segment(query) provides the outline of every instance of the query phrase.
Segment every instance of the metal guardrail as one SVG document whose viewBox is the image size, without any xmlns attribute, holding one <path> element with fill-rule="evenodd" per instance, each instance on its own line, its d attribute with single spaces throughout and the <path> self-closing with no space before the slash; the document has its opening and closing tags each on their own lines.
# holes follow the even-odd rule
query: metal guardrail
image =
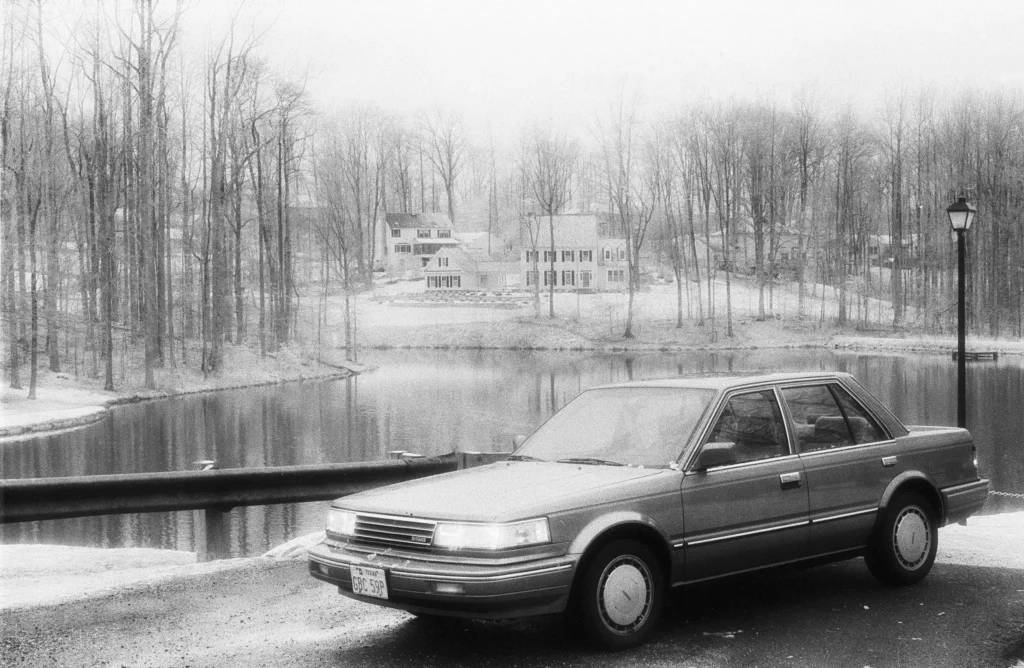
<svg viewBox="0 0 1024 668">
<path fill-rule="evenodd" d="M 200 471 L 190 471 L 0 480 L 0 520 L 1 524 L 115 514 L 196 510 L 205 511 L 197 515 L 197 550 L 201 559 L 227 557 L 224 514 L 232 508 L 240 506 L 265 505 L 329 500 L 372 488 L 484 464 L 504 458 L 505 454 L 454 452 L 434 458 L 393 451 L 391 461 L 233 469 L 204 468 Z"/>
</svg>

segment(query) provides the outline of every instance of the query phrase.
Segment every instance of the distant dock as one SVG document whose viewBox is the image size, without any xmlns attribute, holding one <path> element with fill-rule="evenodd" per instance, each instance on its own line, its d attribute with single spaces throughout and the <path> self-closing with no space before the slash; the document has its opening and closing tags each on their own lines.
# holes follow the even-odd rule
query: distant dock
<svg viewBox="0 0 1024 668">
<path fill-rule="evenodd" d="M 998 352 L 994 351 L 984 351 L 972 352 L 970 351 L 965 353 L 965 361 L 998 361 Z M 952 351 L 952 360 L 958 360 L 958 351 Z"/>
</svg>

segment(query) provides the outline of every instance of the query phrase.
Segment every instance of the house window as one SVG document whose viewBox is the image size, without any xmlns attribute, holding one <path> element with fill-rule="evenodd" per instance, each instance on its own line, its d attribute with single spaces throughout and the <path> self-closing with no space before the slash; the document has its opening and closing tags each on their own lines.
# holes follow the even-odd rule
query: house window
<svg viewBox="0 0 1024 668">
<path fill-rule="evenodd" d="M 575 262 L 575 251 L 562 251 L 562 262 Z"/>
<path fill-rule="evenodd" d="M 530 286 L 537 284 L 538 272 L 532 271 L 527 271 L 526 274 L 526 285 Z"/>
<path fill-rule="evenodd" d="M 553 252 L 551 251 L 546 251 L 548 250 L 544 251 L 544 257 L 543 262 L 547 263 L 551 262 L 553 258 Z"/>
<path fill-rule="evenodd" d="M 591 281 L 591 271 L 580 271 L 580 287 L 586 289 L 590 287 Z"/>
<path fill-rule="evenodd" d="M 418 229 L 417 232 L 417 238 L 431 238 L 431 229 Z"/>
<path fill-rule="evenodd" d="M 442 258 L 437 258 L 438 266 L 445 267 L 447 267 L 449 258 L 445 257 L 440 257 Z"/>
<path fill-rule="evenodd" d="M 452 281 L 452 287 L 456 288 L 460 288 L 461 286 L 461 276 L 453 276 L 451 277 Z"/>
<path fill-rule="evenodd" d="M 397 228 L 393 228 L 395 229 L 391 229 L 391 237 L 394 238 L 400 238 L 401 236 L 401 229 Z"/>
<path fill-rule="evenodd" d="M 428 276 L 427 279 L 427 288 L 436 288 L 437 286 L 437 277 L 432 276 Z"/>
<path fill-rule="evenodd" d="M 535 261 L 539 261 L 539 251 L 532 251 L 526 250 L 526 262 Z"/>
<path fill-rule="evenodd" d="M 620 269 L 616 269 L 612 270 L 608 270 L 607 279 L 609 283 L 619 283 L 624 282 L 624 270 Z"/>
<path fill-rule="evenodd" d="M 562 285 L 575 285 L 575 280 L 574 271 L 562 271 Z"/>
<path fill-rule="evenodd" d="M 579 250 L 579 256 L 580 262 L 593 262 L 593 254 L 592 250 Z"/>
<path fill-rule="evenodd" d="M 411 244 L 396 244 L 394 248 L 396 253 L 411 253 Z"/>
<path fill-rule="evenodd" d="M 618 258 L 620 261 L 625 260 L 626 256 L 626 254 L 625 249 L 620 248 L 618 251 Z"/>
<path fill-rule="evenodd" d="M 544 285 L 546 286 L 553 285 L 557 285 L 556 276 L 554 272 L 548 271 L 544 271 Z"/>
<path fill-rule="evenodd" d="M 438 230 L 437 234 L 437 238 L 451 238 L 451 230 Z"/>
<path fill-rule="evenodd" d="M 781 261 L 785 262 L 789 260 L 789 253 L 786 251 L 781 251 Z"/>
<path fill-rule="evenodd" d="M 604 259 L 607 260 L 611 260 L 612 258 L 611 250 L 607 248 L 605 249 L 604 250 Z"/>
</svg>

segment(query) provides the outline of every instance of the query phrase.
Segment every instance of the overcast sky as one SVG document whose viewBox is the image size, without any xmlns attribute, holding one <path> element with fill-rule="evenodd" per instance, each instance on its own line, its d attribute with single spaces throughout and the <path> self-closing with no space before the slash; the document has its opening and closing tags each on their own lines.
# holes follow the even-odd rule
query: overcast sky
<svg viewBox="0 0 1024 668">
<path fill-rule="evenodd" d="M 324 107 L 362 101 L 409 114 L 438 104 L 460 111 L 472 127 L 484 132 L 489 122 L 497 134 L 514 130 L 530 120 L 551 118 L 561 124 L 587 123 L 625 88 L 655 111 L 708 97 L 718 100 L 772 96 L 785 104 L 801 85 L 816 85 L 829 99 L 854 102 L 867 110 L 890 90 L 931 84 L 943 90 L 961 87 L 1024 89 L 1024 0 L 887 0 L 847 0 L 681 1 L 538 0 L 248 0 L 238 23 L 267 30 L 263 49 L 278 68 L 299 73 L 308 67 L 312 98 Z M 194 33 L 217 28 L 238 4 L 233 0 L 200 0 L 189 13 L 187 28 Z"/>
</svg>

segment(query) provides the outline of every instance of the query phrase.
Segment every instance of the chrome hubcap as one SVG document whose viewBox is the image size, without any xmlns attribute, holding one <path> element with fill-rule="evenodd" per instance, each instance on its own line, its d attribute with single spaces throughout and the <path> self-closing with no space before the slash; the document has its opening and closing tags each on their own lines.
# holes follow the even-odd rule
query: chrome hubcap
<svg viewBox="0 0 1024 668">
<path fill-rule="evenodd" d="M 909 570 L 915 570 L 923 564 L 930 550 L 931 542 L 931 533 L 927 517 L 921 509 L 915 506 L 909 506 L 902 510 L 895 523 L 893 539 L 896 556 L 902 566 Z"/>
<path fill-rule="evenodd" d="M 602 574 L 598 597 L 602 618 L 608 628 L 617 633 L 626 634 L 634 631 L 644 624 L 650 613 L 652 601 L 651 574 L 646 564 L 632 555 L 624 555 L 615 559 L 607 566 Z"/>
</svg>

